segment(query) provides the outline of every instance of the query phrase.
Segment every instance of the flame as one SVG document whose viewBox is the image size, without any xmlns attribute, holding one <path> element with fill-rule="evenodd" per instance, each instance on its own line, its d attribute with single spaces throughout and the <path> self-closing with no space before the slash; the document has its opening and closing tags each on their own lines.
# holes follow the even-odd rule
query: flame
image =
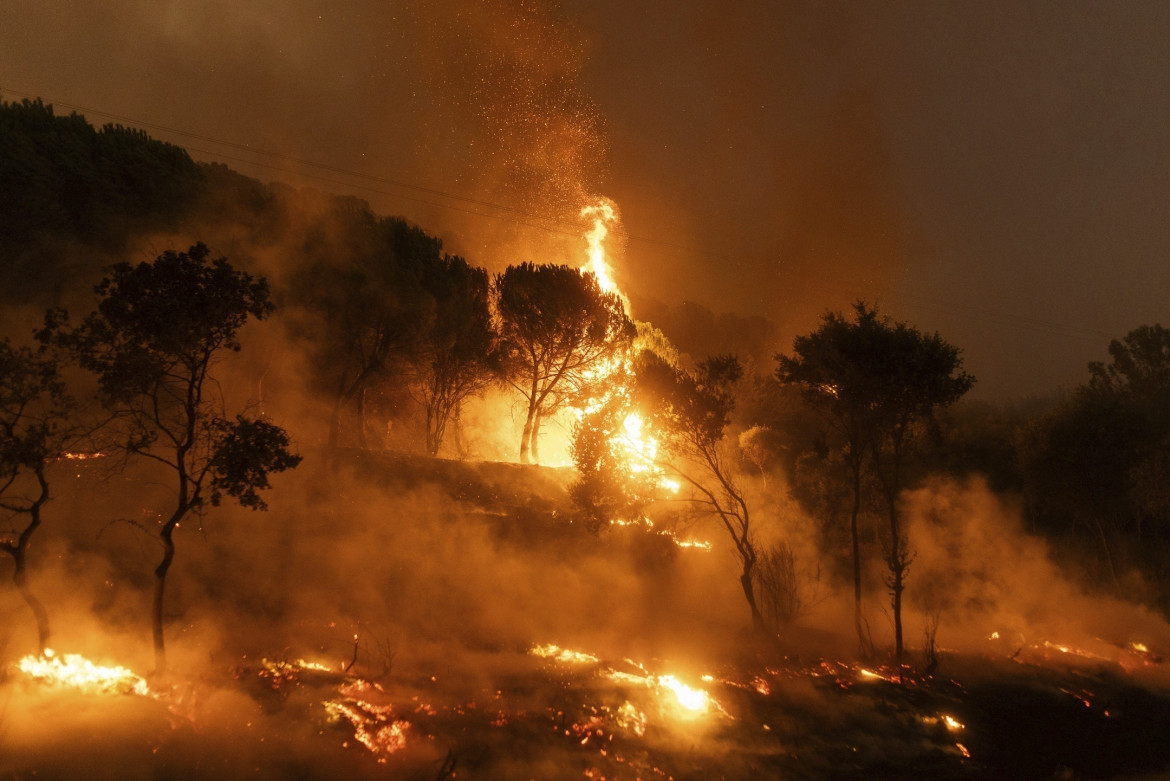
<svg viewBox="0 0 1170 781">
<path fill-rule="evenodd" d="M 617 219 L 615 206 L 609 199 L 599 198 L 596 202 L 582 208 L 580 215 L 583 219 L 592 220 L 593 226 L 585 235 L 587 246 L 587 261 L 586 270 L 593 273 L 603 291 L 618 294 L 628 313 L 628 301 L 619 289 L 613 279 L 612 271 L 606 259 L 604 244 L 609 232 L 609 225 Z"/>
<path fill-rule="evenodd" d="M 679 483 L 666 477 L 663 469 L 657 462 L 658 442 L 641 416 L 633 410 L 629 410 L 610 440 L 611 449 L 622 464 L 621 472 L 640 479 L 649 479 L 656 487 L 675 493 L 680 489 Z M 611 227 L 618 219 L 616 205 L 608 199 L 599 197 L 594 202 L 583 207 L 579 213 L 582 218 L 591 221 L 592 227 L 585 232 L 586 256 L 582 272 L 592 273 L 603 291 L 617 295 L 621 300 L 625 313 L 629 314 L 629 301 L 614 281 L 612 269 L 607 260 L 605 243 Z M 605 381 L 629 369 L 630 357 L 623 354 L 591 372 L 591 379 Z M 607 387 L 604 398 L 592 400 L 573 411 L 578 419 L 599 410 L 607 400 L 624 394 L 624 387 Z M 600 382 L 601 387 L 612 386 L 613 383 Z"/>
<path fill-rule="evenodd" d="M 17 669 L 29 678 L 45 684 L 65 688 L 70 688 L 93 694 L 118 693 L 131 693 L 148 697 L 151 693 L 145 680 L 127 668 L 119 666 L 106 666 L 98 665 L 78 654 L 69 654 L 59 657 L 50 649 L 46 649 L 43 657 L 32 655 L 23 657 L 17 664 Z"/>
<path fill-rule="evenodd" d="M 611 669 L 605 674 L 612 680 L 645 686 L 668 705 L 675 705 L 682 709 L 680 715 L 687 717 L 702 716 L 715 709 L 726 715 L 726 711 L 714 700 L 706 690 L 690 687 L 671 674 L 661 676 L 645 673 L 644 668 L 629 660 L 625 660 L 643 670 L 643 674 L 630 673 Z"/>
<path fill-rule="evenodd" d="M 708 709 L 710 702 L 709 696 L 705 690 L 692 688 L 681 682 L 673 674 L 657 678 L 658 685 L 673 692 L 679 704 L 690 711 L 699 712 L 704 712 Z"/>
<path fill-rule="evenodd" d="M 387 755 L 394 753 L 406 747 L 406 732 L 411 723 L 395 718 L 392 704 L 372 701 L 371 695 L 385 695 L 381 687 L 360 679 L 339 689 L 340 698 L 322 702 L 330 721 L 340 721 L 343 717 L 353 726 L 355 738 L 376 756 L 379 763 L 385 763 Z"/>
<path fill-rule="evenodd" d="M 544 658 L 549 658 L 564 663 L 595 664 L 599 661 L 597 657 L 590 654 L 562 648 L 555 644 L 546 644 L 544 645 L 537 645 L 530 649 L 531 654 Z"/>
</svg>

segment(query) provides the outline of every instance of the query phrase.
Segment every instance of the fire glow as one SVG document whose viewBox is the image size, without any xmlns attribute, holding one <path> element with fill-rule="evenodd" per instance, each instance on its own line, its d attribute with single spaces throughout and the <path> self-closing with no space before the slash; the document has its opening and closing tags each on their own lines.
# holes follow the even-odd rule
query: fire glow
<svg viewBox="0 0 1170 781">
<path fill-rule="evenodd" d="M 647 688 L 663 703 L 678 707 L 671 710 L 682 715 L 697 716 L 704 715 L 713 710 L 726 714 L 723 709 L 706 690 L 689 686 L 673 674 L 655 675 L 633 660 L 627 659 L 626 663 L 637 669 L 637 673 L 626 672 L 607 667 L 602 674 L 614 682 L 633 684 Z M 594 655 L 562 648 L 556 644 L 535 645 L 529 652 L 533 655 L 567 664 L 599 664 L 599 659 Z"/>
<path fill-rule="evenodd" d="M 29 678 L 45 685 L 71 689 L 90 694 L 135 694 L 141 696 L 150 696 L 151 692 L 144 678 L 125 667 L 99 665 L 78 654 L 66 654 L 58 657 L 52 649 L 46 649 L 43 657 L 29 655 L 20 659 L 16 666 L 19 671 Z"/>
</svg>

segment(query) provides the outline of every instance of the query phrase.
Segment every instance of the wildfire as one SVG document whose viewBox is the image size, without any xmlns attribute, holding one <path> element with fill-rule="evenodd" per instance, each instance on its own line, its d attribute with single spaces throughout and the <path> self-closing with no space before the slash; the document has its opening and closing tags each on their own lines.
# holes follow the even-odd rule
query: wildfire
<svg viewBox="0 0 1170 781">
<path fill-rule="evenodd" d="M 657 678 L 657 684 L 673 692 L 679 704 L 692 712 L 705 712 L 710 706 L 710 697 L 705 690 L 692 688 L 681 682 L 673 674 Z"/>
<path fill-rule="evenodd" d="M 396 718 L 391 704 L 374 700 L 385 698 L 381 687 L 362 680 L 358 680 L 339 688 L 340 698 L 323 702 L 323 706 L 331 721 L 347 720 L 354 728 L 354 737 L 372 753 L 377 756 L 378 763 L 385 763 L 387 756 L 406 747 L 406 730 L 410 727 L 410 723 Z"/>
<path fill-rule="evenodd" d="M 639 414 L 628 407 L 629 403 L 627 398 L 625 414 L 617 430 L 610 438 L 611 450 L 621 463 L 621 470 L 633 479 L 647 481 L 660 489 L 675 493 L 681 488 L 678 482 L 667 478 L 661 466 L 657 463 L 658 441 Z M 599 197 L 595 202 L 582 208 L 579 216 L 592 222 L 592 227 L 585 233 L 586 255 L 582 271 L 592 273 L 603 291 L 617 295 L 621 300 L 624 308 L 629 314 L 629 302 L 614 280 L 611 268 L 607 260 L 605 243 L 612 225 L 618 218 L 614 202 Z M 598 411 L 606 403 L 626 394 L 624 384 L 609 381 L 626 373 L 630 367 L 630 355 L 619 355 L 607 364 L 594 370 L 591 378 L 605 389 L 602 398 L 589 401 L 573 411 L 579 419 Z"/>
<path fill-rule="evenodd" d="M 119 666 L 106 666 L 98 665 L 78 654 L 67 654 L 58 657 L 52 649 L 46 649 L 43 657 L 32 655 L 24 656 L 16 665 L 18 670 L 29 678 L 43 684 L 64 688 L 69 688 L 92 694 L 136 694 L 142 696 L 150 696 L 151 692 L 145 680 L 127 668 Z"/>
<path fill-rule="evenodd" d="M 594 655 L 562 648 L 555 644 L 547 644 L 545 645 L 537 645 L 530 649 L 531 654 L 544 658 L 549 658 L 563 663 L 596 664 L 600 660 Z"/>
<path fill-rule="evenodd" d="M 671 674 L 659 676 L 648 673 L 643 668 L 630 660 L 625 660 L 630 664 L 634 665 L 641 670 L 641 674 L 631 673 L 611 669 L 605 674 L 612 680 L 644 686 L 652 692 L 665 704 L 676 706 L 673 710 L 675 714 L 687 717 L 695 717 L 705 715 L 713 709 L 727 715 L 726 711 L 703 689 L 690 687 Z"/>
<path fill-rule="evenodd" d="M 613 279 L 611 270 L 606 260 L 604 244 L 609 232 L 609 226 L 617 217 L 613 201 L 600 197 L 596 203 L 585 206 L 580 213 L 580 217 L 593 221 L 593 226 L 585 235 L 588 247 L 587 252 L 587 270 L 593 273 L 603 291 L 617 294 L 622 300 L 628 311 L 628 301 L 618 288 Z"/>
</svg>

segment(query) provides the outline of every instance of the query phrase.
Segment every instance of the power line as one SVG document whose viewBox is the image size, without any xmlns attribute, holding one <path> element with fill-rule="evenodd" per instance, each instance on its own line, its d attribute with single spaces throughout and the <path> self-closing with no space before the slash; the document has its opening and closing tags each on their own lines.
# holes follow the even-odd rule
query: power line
<svg viewBox="0 0 1170 781">
<path fill-rule="evenodd" d="M 325 172 L 394 187 L 467 205 L 462 206 L 391 191 L 314 173 L 186 145 L 187 150 L 212 157 L 262 168 L 488 219 L 501 220 L 556 235 L 579 237 L 582 229 L 591 227 L 588 222 L 566 220 L 542 215 L 516 207 L 332 165 L 185 130 L 9 88 L 0 91 L 31 100 L 35 99 L 142 128 L 147 128 Z M 992 310 L 931 300 L 887 287 L 879 291 L 849 285 L 851 295 L 863 298 L 876 293 L 903 299 L 910 305 L 954 313 L 961 309 L 967 318 L 1000 324 L 1023 331 L 1075 338 L 1111 338 L 1101 331 Z M 628 241 L 654 245 L 721 262 L 732 262 L 736 258 L 656 238 L 629 233 L 622 225 L 613 233 Z M 845 286 L 838 280 L 806 273 L 801 276 L 801 285 L 837 294 L 845 291 Z M 478 207 L 503 213 L 484 212 L 471 207 Z"/>
</svg>

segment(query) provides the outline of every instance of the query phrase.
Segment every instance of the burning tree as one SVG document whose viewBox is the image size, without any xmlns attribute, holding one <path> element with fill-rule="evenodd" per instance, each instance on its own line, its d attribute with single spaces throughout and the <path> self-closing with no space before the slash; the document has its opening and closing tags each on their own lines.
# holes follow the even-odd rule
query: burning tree
<svg viewBox="0 0 1170 781">
<path fill-rule="evenodd" d="M 902 528 L 897 499 L 905 483 L 905 457 L 908 446 L 936 408 L 954 403 L 972 387 L 974 378 L 962 371 L 959 350 L 936 335 L 926 335 L 903 323 L 891 323 L 861 301 L 854 305 L 856 321 L 849 321 L 839 314 L 826 313 L 820 327 L 811 334 L 794 339 L 794 356 L 777 355 L 779 380 L 803 387 L 807 399 L 824 413 L 839 437 L 839 445 L 852 476 L 853 504 L 851 515 L 856 630 L 864 650 L 868 643 L 861 612 L 861 557 L 858 527 L 864 472 L 868 464 L 879 484 L 890 529 L 886 558 L 895 632 L 895 654 L 900 663 L 903 651 L 901 608 L 906 575 L 912 558 Z"/>
<path fill-rule="evenodd" d="M 595 275 L 563 265 L 537 265 L 526 263 L 510 267 L 496 277 L 495 284 L 504 370 L 509 382 L 527 399 L 527 411 L 520 444 L 520 458 L 523 463 L 538 461 L 538 440 L 542 419 L 571 401 L 591 376 L 602 376 L 608 365 L 617 365 L 632 343 L 636 329 L 626 313 L 619 294 L 603 292 Z"/>
<path fill-rule="evenodd" d="M 731 387 L 742 377 L 742 367 L 734 356 L 713 357 L 702 363 L 694 374 L 672 365 L 648 350 L 636 359 L 637 395 L 652 411 L 648 417 L 663 434 L 665 449 L 675 457 L 667 465 L 698 494 L 697 502 L 719 518 L 732 540 L 741 566 L 740 582 L 751 613 L 754 629 L 763 630 L 767 625 L 755 598 L 753 574 L 758 558 L 748 506 L 742 490 L 735 481 L 731 465 L 723 451 L 724 435 L 735 401 Z"/>
<path fill-rule="evenodd" d="M 26 518 L 23 528 L 11 538 L 0 538 L 0 549 L 11 555 L 14 565 L 13 582 L 35 616 L 38 633 L 38 655 L 44 655 L 49 640 L 50 626 L 47 611 L 28 585 L 26 572 L 27 556 L 33 535 L 41 523 L 41 510 L 50 499 L 50 484 L 46 473 L 50 464 L 62 455 L 71 426 L 69 420 L 73 404 L 59 376 L 56 362 L 25 348 L 16 348 L 5 338 L 0 344 L 0 509 L 17 517 Z"/>
<path fill-rule="evenodd" d="M 174 532 L 182 520 L 229 496 L 251 509 L 267 508 L 258 491 L 269 487 L 268 475 L 295 467 L 302 458 L 292 453 L 285 430 L 264 420 L 240 415 L 227 418 L 224 399 L 210 372 L 224 352 L 241 350 L 237 332 L 250 318 L 263 319 L 273 311 L 267 282 L 235 269 L 223 258 L 211 260 L 208 247 L 200 243 L 183 252 L 167 251 L 149 263 L 113 265 L 95 290 L 100 299 L 97 309 L 72 329 L 64 312 L 49 312 L 40 339 L 66 348 L 84 368 L 97 375 L 102 403 L 116 415 L 120 447 L 126 454 L 140 457 L 168 472 L 175 491 L 175 504 L 158 531 L 164 554 L 155 571 L 156 584 L 152 609 L 152 626 L 157 673 L 166 670 L 163 611 L 166 577 L 175 553 Z"/>
</svg>

